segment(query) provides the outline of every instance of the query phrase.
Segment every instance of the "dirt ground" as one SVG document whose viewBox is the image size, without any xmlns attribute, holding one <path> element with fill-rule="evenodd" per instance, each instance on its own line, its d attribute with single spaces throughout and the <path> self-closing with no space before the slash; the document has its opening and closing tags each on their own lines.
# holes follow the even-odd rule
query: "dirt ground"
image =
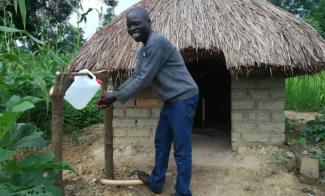
<svg viewBox="0 0 325 196">
<path fill-rule="evenodd" d="M 286 149 L 272 146 L 258 146 L 250 148 L 241 148 L 240 152 L 235 152 L 231 151 L 229 143 L 230 139 L 222 134 L 216 134 L 208 136 L 198 135 L 193 135 L 193 167 L 191 189 L 194 196 L 260 196 L 311 196 L 315 195 L 320 196 L 325 195 L 324 189 L 312 185 L 302 184 L 294 173 L 288 173 L 284 167 L 274 161 L 274 156 Z M 81 135 L 77 138 L 69 136 L 65 136 L 64 143 L 64 159 L 73 164 L 79 172 L 78 175 L 68 172 L 64 172 L 65 188 L 65 195 L 70 196 L 76 195 L 81 196 L 103 195 L 122 196 L 147 196 L 153 195 L 144 185 L 124 187 L 110 187 L 106 185 L 101 185 L 96 179 L 103 177 L 104 159 L 104 152 L 102 132 L 102 125 L 98 124 L 90 127 L 83 130 Z M 137 169 L 145 170 L 149 172 L 153 165 L 153 160 L 154 154 L 150 149 L 139 146 L 133 147 L 126 145 L 120 147 L 114 151 L 115 167 L 115 175 L 116 179 L 136 179 L 136 177 L 127 177 L 131 172 Z M 176 165 L 171 155 L 169 169 L 167 175 L 167 179 L 162 195 L 170 195 L 174 192 L 174 188 L 176 173 Z"/>
</svg>

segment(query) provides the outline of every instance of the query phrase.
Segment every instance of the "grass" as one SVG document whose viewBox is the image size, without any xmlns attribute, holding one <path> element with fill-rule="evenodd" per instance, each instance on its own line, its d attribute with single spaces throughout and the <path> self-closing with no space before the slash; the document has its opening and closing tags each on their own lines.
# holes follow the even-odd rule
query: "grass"
<svg viewBox="0 0 325 196">
<path fill-rule="evenodd" d="M 286 80 L 285 94 L 286 108 L 287 110 L 304 111 L 318 111 L 325 102 L 325 71 L 314 75 L 309 75 L 293 77 Z"/>
</svg>

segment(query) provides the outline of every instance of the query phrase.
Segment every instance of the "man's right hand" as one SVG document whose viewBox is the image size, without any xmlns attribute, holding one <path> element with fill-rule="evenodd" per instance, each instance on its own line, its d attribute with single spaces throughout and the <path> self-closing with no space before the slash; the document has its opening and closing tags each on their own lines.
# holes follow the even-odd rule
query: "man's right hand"
<svg viewBox="0 0 325 196">
<path fill-rule="evenodd" d="M 101 96 L 97 102 L 96 104 L 97 108 L 104 109 L 105 109 L 111 106 L 117 99 L 115 96 L 113 91 L 109 92 L 105 93 L 107 94 Z"/>
</svg>

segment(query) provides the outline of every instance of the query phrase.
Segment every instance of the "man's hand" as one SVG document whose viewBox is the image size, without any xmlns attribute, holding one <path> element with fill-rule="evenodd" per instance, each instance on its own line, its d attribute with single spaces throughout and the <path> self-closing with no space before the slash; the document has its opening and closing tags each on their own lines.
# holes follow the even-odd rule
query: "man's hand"
<svg viewBox="0 0 325 196">
<path fill-rule="evenodd" d="M 114 92 L 107 92 L 106 94 L 101 96 L 97 102 L 96 107 L 97 105 L 97 109 L 98 108 L 104 109 L 109 107 L 118 99 L 114 96 Z"/>
</svg>

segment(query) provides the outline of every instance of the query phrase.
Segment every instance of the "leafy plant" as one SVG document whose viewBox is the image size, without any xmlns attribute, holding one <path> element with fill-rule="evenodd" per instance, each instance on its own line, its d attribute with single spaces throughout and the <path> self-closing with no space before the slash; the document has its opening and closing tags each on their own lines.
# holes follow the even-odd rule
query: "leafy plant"
<svg viewBox="0 0 325 196">
<path fill-rule="evenodd" d="M 308 139 L 310 143 L 314 143 L 318 142 L 325 141 L 325 116 L 324 114 L 320 114 L 316 116 L 316 119 L 307 123 L 308 126 L 303 130 L 303 134 L 302 135 Z"/>
<path fill-rule="evenodd" d="M 16 123 L 23 113 L 35 107 L 35 104 L 41 100 L 36 97 L 27 96 L 22 98 L 18 96 L 13 96 L 5 103 L 5 110 L 0 115 L 0 195 L 32 195 L 34 192 L 42 195 L 62 195 L 62 190 L 54 185 L 58 171 L 64 169 L 76 172 L 72 166 L 66 162 L 54 162 L 54 154 L 50 152 L 22 153 L 25 149 L 29 150 L 46 146 L 47 142 L 42 137 L 42 132 L 38 130 L 35 125 L 22 123 Z"/>
<path fill-rule="evenodd" d="M 325 170 L 325 145 L 322 145 L 321 147 L 313 149 L 312 154 L 313 152 L 313 157 L 319 160 L 320 170 Z"/>
</svg>

